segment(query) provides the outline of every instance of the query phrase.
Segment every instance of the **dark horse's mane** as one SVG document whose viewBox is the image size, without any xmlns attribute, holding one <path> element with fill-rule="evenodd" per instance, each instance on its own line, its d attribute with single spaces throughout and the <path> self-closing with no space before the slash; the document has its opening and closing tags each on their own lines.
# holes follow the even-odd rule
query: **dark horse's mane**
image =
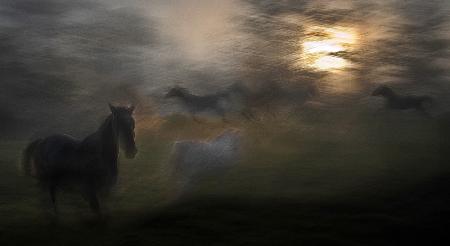
<svg viewBox="0 0 450 246">
<path fill-rule="evenodd" d="M 96 131 L 80 141 L 67 135 L 55 135 L 40 139 L 34 141 L 28 145 L 24 152 L 23 162 L 24 170 L 29 174 L 36 177 L 43 188 L 49 191 L 56 211 L 55 195 L 57 188 L 67 183 L 75 183 L 80 184 L 86 197 L 89 201 L 92 209 L 98 214 L 100 210 L 97 198 L 98 193 L 108 192 L 116 182 L 118 174 L 118 165 L 119 145 L 124 149 L 127 157 L 133 158 L 137 151 L 134 140 L 134 121 L 132 114 L 134 108 L 118 107 L 111 106 L 111 113 Z"/>
<path fill-rule="evenodd" d="M 118 170 L 118 162 L 117 164 L 118 156 L 118 147 L 117 134 L 113 128 L 113 116 L 111 113 L 104 121 L 98 129 L 98 130 L 85 138 L 80 142 L 79 147 L 79 151 L 82 153 L 88 153 L 92 149 L 96 147 L 98 141 L 101 141 L 102 149 L 104 151 L 109 150 L 103 153 L 102 157 L 107 165 L 108 173 L 110 179 L 109 186 L 115 184 L 117 180 Z"/>
</svg>

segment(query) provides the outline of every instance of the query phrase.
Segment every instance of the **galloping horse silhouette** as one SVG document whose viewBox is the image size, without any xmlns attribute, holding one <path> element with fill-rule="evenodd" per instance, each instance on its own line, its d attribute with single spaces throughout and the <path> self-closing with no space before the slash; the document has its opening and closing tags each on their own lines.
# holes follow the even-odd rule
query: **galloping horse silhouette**
<svg viewBox="0 0 450 246">
<path fill-rule="evenodd" d="M 176 86 L 170 89 L 165 96 L 165 98 L 178 98 L 180 101 L 187 109 L 195 121 L 199 121 L 196 117 L 197 113 L 211 111 L 222 118 L 222 121 L 227 122 L 226 115 L 230 110 L 239 112 L 243 116 L 248 119 L 254 118 L 253 113 L 248 109 L 249 93 L 248 89 L 236 83 L 235 83 L 223 91 L 218 92 L 201 96 L 192 94 L 188 89 L 178 86 Z"/>
<path fill-rule="evenodd" d="M 164 96 L 167 98 L 179 98 L 181 101 L 187 108 L 194 120 L 198 121 L 196 117 L 197 113 L 204 112 L 210 110 L 214 112 L 221 117 L 223 121 L 226 121 L 225 117 L 226 111 L 225 107 L 229 100 L 227 93 L 219 93 L 202 96 L 195 95 L 191 93 L 185 88 L 179 86 L 175 86 Z"/>
<path fill-rule="evenodd" d="M 415 109 L 425 113 L 424 103 L 430 103 L 434 100 L 428 96 L 405 96 L 397 94 L 393 90 L 386 86 L 380 86 L 372 92 L 372 96 L 381 96 L 387 99 L 387 107 L 391 109 L 402 110 L 411 109 Z"/>
<path fill-rule="evenodd" d="M 44 191 L 49 192 L 54 212 L 57 213 L 56 198 L 55 196 L 57 188 L 68 183 L 81 185 L 83 195 L 89 201 L 91 209 L 97 214 L 101 214 L 98 198 L 99 192 L 108 192 L 117 181 L 118 169 L 118 162 L 119 146 L 124 149 L 127 158 L 134 158 L 138 150 L 135 145 L 135 135 L 134 131 L 135 123 L 132 114 L 135 107 L 115 107 L 109 104 L 111 113 L 97 131 L 90 135 L 81 141 L 73 138 L 67 135 L 55 135 L 33 141 L 28 145 L 23 154 L 23 167 L 26 172 L 38 179 Z"/>
</svg>

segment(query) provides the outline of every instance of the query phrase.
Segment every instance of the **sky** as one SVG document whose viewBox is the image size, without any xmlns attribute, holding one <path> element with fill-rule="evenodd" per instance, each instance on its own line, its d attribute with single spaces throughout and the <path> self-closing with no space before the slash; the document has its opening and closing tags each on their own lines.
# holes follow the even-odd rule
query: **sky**
<svg viewBox="0 0 450 246">
<path fill-rule="evenodd" d="M 450 2 L 446 1 L 397 1 L 393 0 L 373 1 L 356 1 L 268 0 L 167 0 L 132 0 L 128 1 L 108 0 L 39 0 L 2 0 L 0 4 L 0 48 L 2 56 L 0 63 L 0 120 L 2 124 L 0 135 L 22 132 L 24 136 L 46 134 L 65 130 L 80 137 L 108 113 L 107 103 L 125 104 L 134 103 L 142 108 L 153 106 L 172 85 L 181 85 L 200 95 L 221 90 L 234 83 L 243 83 L 252 88 L 260 88 L 277 82 L 282 88 L 305 90 L 311 85 L 317 86 L 320 96 L 317 100 L 324 104 L 342 105 L 343 101 L 353 100 L 353 103 L 367 103 L 369 91 L 379 84 L 388 84 L 406 93 L 429 94 L 441 101 L 437 114 L 449 110 L 446 94 L 449 89 Z M 315 45 L 325 43 L 330 50 L 321 53 Z"/>
</svg>

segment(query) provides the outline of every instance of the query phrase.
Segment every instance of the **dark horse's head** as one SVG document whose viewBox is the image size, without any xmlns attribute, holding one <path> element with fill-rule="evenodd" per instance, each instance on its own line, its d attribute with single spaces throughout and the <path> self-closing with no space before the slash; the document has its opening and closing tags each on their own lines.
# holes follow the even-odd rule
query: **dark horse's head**
<svg viewBox="0 0 450 246">
<path fill-rule="evenodd" d="M 174 86 L 176 87 L 171 88 L 165 96 L 165 98 L 178 97 L 184 97 L 187 93 L 187 89 L 184 88 L 179 86 Z"/>
<path fill-rule="evenodd" d="M 370 95 L 375 96 L 382 96 L 386 97 L 387 96 L 392 96 L 390 95 L 394 94 L 392 90 L 388 87 L 383 85 L 378 87 L 372 92 L 372 94 Z"/>
<path fill-rule="evenodd" d="M 134 106 L 127 107 L 113 106 L 109 104 L 112 114 L 112 118 L 114 127 L 118 136 L 120 145 L 124 150 L 127 158 L 134 158 L 138 151 L 135 144 L 135 131 L 134 133 L 135 126 L 135 122 L 133 116 Z"/>
</svg>

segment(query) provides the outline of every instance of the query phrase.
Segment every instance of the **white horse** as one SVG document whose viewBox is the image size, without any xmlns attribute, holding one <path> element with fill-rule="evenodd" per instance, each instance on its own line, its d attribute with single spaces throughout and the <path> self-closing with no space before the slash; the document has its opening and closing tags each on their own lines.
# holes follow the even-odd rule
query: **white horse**
<svg viewBox="0 0 450 246">
<path fill-rule="evenodd" d="M 177 194 L 182 195 L 189 191 L 194 183 L 201 178 L 213 175 L 216 176 L 222 174 L 237 164 L 240 154 L 240 143 L 241 135 L 238 130 L 228 129 L 218 136 L 209 141 L 194 141 L 190 140 L 178 141 L 175 142 L 173 147 L 170 164 L 172 178 L 174 178 L 174 182 L 176 186 Z"/>
</svg>

